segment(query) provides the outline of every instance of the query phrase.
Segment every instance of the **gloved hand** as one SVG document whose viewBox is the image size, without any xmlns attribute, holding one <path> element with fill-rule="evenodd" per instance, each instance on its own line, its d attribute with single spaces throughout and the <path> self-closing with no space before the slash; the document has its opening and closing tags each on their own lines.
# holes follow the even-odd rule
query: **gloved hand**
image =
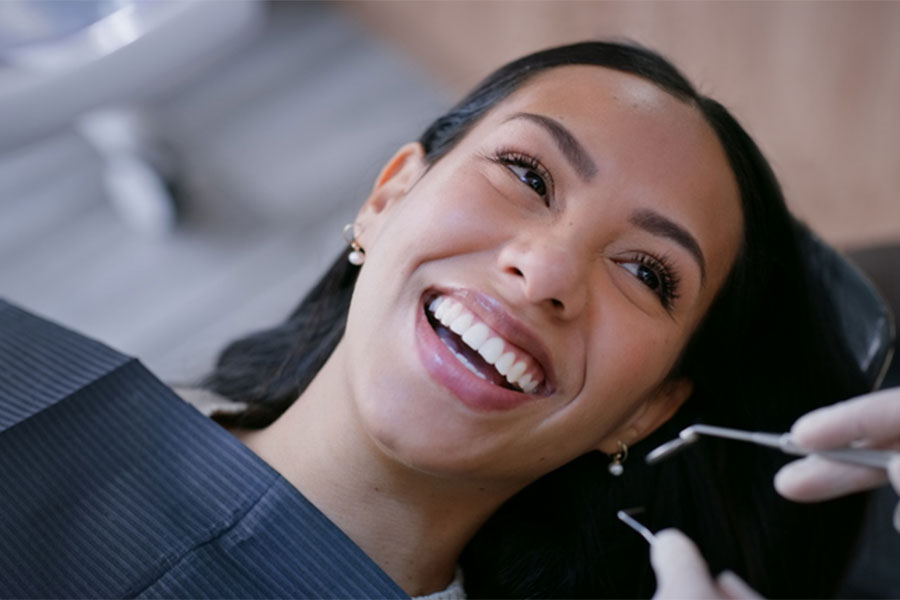
<svg viewBox="0 0 900 600">
<path fill-rule="evenodd" d="M 724 571 L 717 578 L 713 579 L 703 558 L 694 543 L 680 531 L 675 529 L 665 529 L 656 534 L 656 540 L 651 546 L 651 562 L 657 578 L 657 588 L 653 598 L 660 599 L 709 598 L 718 599 L 757 599 L 761 597 L 739 577 L 730 571 Z"/>
<path fill-rule="evenodd" d="M 825 449 L 860 444 L 870 447 L 886 449 L 900 449 L 900 388 L 894 388 L 862 396 L 813 411 L 801 417 L 792 427 L 791 434 L 796 444 L 813 449 Z M 879 486 L 889 480 L 896 491 L 900 494 L 900 459 L 893 459 L 886 472 L 880 469 L 852 465 L 826 460 L 817 456 L 808 456 L 784 466 L 775 476 L 775 487 L 780 494 L 789 499 L 802 502 L 820 501 Z M 900 532 L 900 504 L 894 514 L 894 527 Z"/>
</svg>

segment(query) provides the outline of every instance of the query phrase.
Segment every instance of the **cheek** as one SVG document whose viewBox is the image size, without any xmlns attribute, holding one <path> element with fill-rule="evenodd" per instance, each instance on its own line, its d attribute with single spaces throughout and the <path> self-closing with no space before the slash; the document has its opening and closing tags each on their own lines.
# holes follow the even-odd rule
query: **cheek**
<svg viewBox="0 0 900 600">
<path fill-rule="evenodd" d="M 400 254 L 410 256 L 415 255 L 427 259 L 476 251 L 504 237 L 510 229 L 515 229 L 512 216 L 509 211 L 504 210 L 505 200 L 497 189 L 481 173 L 475 172 L 437 178 L 418 188 L 407 199 L 400 218 L 393 221 L 387 236 L 407 241 L 399 250 Z"/>
<path fill-rule="evenodd" d="M 650 323 L 634 315 L 634 309 L 622 310 L 618 315 L 606 314 L 604 324 L 589 344 L 587 363 L 586 391 L 609 399 L 610 410 L 627 412 L 629 407 L 658 386 L 670 372 L 676 362 L 682 342 L 680 334 L 662 326 L 658 322 Z"/>
</svg>

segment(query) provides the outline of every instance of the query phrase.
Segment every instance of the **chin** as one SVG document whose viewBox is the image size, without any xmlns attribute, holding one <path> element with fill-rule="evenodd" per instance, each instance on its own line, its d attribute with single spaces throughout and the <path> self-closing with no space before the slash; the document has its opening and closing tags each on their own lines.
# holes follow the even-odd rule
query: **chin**
<svg viewBox="0 0 900 600">
<path fill-rule="evenodd" d="M 468 420 L 447 411 L 435 410 L 432 402 L 422 401 L 421 397 L 414 400 L 420 405 L 413 408 L 396 405 L 387 411 L 383 405 L 376 410 L 362 412 L 365 430 L 380 452 L 392 463 L 417 473 L 425 474 L 442 479 L 477 479 L 497 475 L 498 449 L 491 442 L 491 437 Z"/>
</svg>

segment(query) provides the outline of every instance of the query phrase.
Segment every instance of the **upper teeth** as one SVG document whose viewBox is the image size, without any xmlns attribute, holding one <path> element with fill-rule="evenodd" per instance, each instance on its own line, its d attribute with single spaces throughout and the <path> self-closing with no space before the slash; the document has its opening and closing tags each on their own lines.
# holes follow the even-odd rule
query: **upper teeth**
<svg viewBox="0 0 900 600">
<path fill-rule="evenodd" d="M 441 324 L 460 336 L 463 342 L 473 350 L 478 352 L 485 361 L 493 366 L 509 383 L 518 387 L 528 394 L 534 391 L 540 382 L 540 374 L 528 372 L 536 369 L 528 367 L 531 360 L 526 357 L 520 357 L 514 348 L 489 329 L 487 325 L 479 320 L 460 303 L 450 298 L 441 296 L 430 302 L 428 309 Z"/>
</svg>

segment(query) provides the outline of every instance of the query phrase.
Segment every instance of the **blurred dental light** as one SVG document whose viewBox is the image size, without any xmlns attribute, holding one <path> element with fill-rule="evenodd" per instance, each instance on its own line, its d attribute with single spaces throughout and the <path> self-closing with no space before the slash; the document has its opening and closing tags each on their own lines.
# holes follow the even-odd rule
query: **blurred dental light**
<svg viewBox="0 0 900 600">
<path fill-rule="evenodd" d="M 159 96 L 225 55 L 255 34 L 263 22 L 265 4 L 251 0 L 232 0 L 223 2 L 184 0 L 55 0 L 0 0 L 0 154 L 27 144 L 70 124 L 80 115 L 99 108 L 142 103 Z"/>
<path fill-rule="evenodd" d="M 68 68 L 95 60 L 135 41 L 145 34 L 169 20 L 177 18 L 179 13 L 191 8 L 192 2 L 164 0 L 74 0 L 4 0 L 0 5 L 0 53 L 8 65 L 43 71 Z"/>
<path fill-rule="evenodd" d="M 193 0 L 0 0 L 0 157 L 73 125 L 104 159 L 104 186 L 112 206 L 130 223 L 153 234 L 170 229 L 175 222 L 175 201 L 168 192 L 178 174 L 173 160 L 142 121 L 142 109 L 249 39 L 262 25 L 265 5 L 255 0 L 231 0 L 223 2 Z"/>
<path fill-rule="evenodd" d="M 81 2 L 61 2 L 57 0 L 4 0 L 0 5 L 0 53 L 5 55 L 9 50 L 26 45 L 60 39 L 73 34 L 95 23 L 118 8 L 118 2 L 85 0 Z"/>
</svg>

